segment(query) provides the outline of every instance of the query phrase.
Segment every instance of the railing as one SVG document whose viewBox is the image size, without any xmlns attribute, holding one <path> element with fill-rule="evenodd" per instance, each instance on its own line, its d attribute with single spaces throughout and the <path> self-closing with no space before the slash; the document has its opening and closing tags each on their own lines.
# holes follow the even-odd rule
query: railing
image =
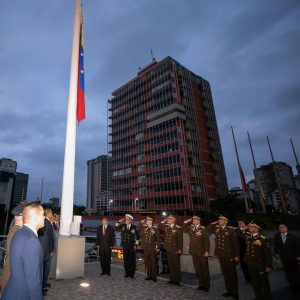
<svg viewBox="0 0 300 300">
<path fill-rule="evenodd" d="M 7 235 L 0 235 L 0 269 L 2 269 L 4 265 L 4 261 L 6 250 L 6 243 Z"/>
</svg>

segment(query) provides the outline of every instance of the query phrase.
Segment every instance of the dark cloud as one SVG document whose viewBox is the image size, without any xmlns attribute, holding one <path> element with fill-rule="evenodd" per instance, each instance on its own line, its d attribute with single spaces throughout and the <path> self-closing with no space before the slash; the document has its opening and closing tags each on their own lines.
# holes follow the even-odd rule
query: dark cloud
<svg viewBox="0 0 300 300">
<path fill-rule="evenodd" d="M 150 48 L 158 60 L 170 55 L 190 69 L 210 81 L 213 95 L 227 173 L 229 186 L 240 185 L 230 127 L 234 125 L 242 164 L 247 179 L 251 179 L 253 166 L 246 133 L 250 132 L 258 165 L 271 162 L 265 137 L 270 136 L 275 158 L 295 165 L 289 141 L 290 136 L 294 139 L 296 149 L 300 156 L 300 111 L 299 107 L 300 31 L 299 25 L 300 11 L 300 2 L 291 0 L 247 1 L 193 1 L 170 0 L 162 1 L 105 0 L 101 1 L 84 1 L 85 36 L 86 104 L 88 118 L 77 129 L 75 201 L 84 204 L 86 197 L 86 161 L 106 152 L 106 113 L 107 101 L 112 91 L 135 76 L 139 67 L 146 65 L 150 60 Z M 41 178 L 45 177 L 44 200 L 54 196 L 60 196 L 63 166 L 66 112 L 69 82 L 70 56 L 72 40 L 73 12 L 73 0 L 56 0 L 45 2 L 37 0 L 11 0 L 2 3 L 0 14 L 0 66 L 0 157 L 10 157 L 18 161 L 18 170 L 30 173 L 29 198 L 34 199 L 40 194 Z"/>
</svg>

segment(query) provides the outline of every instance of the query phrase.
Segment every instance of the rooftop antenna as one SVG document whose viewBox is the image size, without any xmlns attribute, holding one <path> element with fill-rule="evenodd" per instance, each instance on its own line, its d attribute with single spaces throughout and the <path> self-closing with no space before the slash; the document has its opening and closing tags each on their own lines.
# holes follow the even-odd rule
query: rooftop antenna
<svg viewBox="0 0 300 300">
<path fill-rule="evenodd" d="M 271 157 L 273 164 L 275 162 L 273 154 L 270 143 L 269 138 L 267 135 L 267 141 L 270 152 Z"/>
<path fill-rule="evenodd" d="M 154 54 L 153 55 L 153 50 L 152 49 L 150 50 L 151 54 L 152 61 L 155 61 Z"/>
<path fill-rule="evenodd" d="M 296 162 L 297 165 L 299 165 L 298 157 L 297 156 L 294 146 L 292 138 L 290 138 L 291 145 L 292 147 Z"/>
</svg>

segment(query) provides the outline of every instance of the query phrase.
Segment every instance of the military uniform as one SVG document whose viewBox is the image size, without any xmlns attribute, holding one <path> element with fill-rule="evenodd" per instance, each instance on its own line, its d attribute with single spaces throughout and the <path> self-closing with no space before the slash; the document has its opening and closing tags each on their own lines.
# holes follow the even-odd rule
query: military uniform
<svg viewBox="0 0 300 300">
<path fill-rule="evenodd" d="M 235 233 L 234 228 L 227 226 L 228 225 L 222 227 L 218 225 L 213 224 L 209 224 L 206 228 L 206 233 L 215 233 L 215 254 L 218 258 L 223 276 L 225 281 L 225 285 L 227 290 L 227 294 L 232 296 L 237 299 L 238 297 L 238 283 L 236 267 L 236 263 L 233 257 L 239 257 L 239 246 L 237 238 Z"/>
<path fill-rule="evenodd" d="M 168 262 L 170 277 L 170 283 L 179 284 L 181 278 L 180 263 L 180 256 L 182 251 L 183 245 L 183 235 L 181 227 L 175 224 L 171 225 L 164 224 L 160 224 L 159 229 L 163 232 L 164 236 L 164 242 L 163 246 L 166 251 Z"/>
<path fill-rule="evenodd" d="M 246 244 L 247 246 L 245 255 L 244 260 L 247 265 L 249 273 L 251 279 L 255 294 L 256 300 L 268 300 L 272 298 L 268 276 L 268 273 L 266 272 L 266 268 L 272 268 L 272 255 L 271 248 L 267 239 L 263 236 L 258 233 L 254 234 L 248 233 L 246 236 Z"/>
<path fill-rule="evenodd" d="M 205 252 L 209 252 L 210 244 L 208 235 L 205 230 L 205 227 L 199 225 L 197 227 L 193 225 L 184 223 L 183 227 L 183 231 L 188 234 L 190 238 L 189 251 L 193 258 L 193 262 L 194 266 L 199 282 L 199 288 L 210 289 L 210 277 L 208 263 L 208 257 L 205 256 Z"/>
<path fill-rule="evenodd" d="M 140 223 L 137 227 L 137 231 L 139 232 L 141 240 L 141 244 L 144 251 L 144 260 L 147 273 L 147 279 L 149 279 L 156 280 L 157 274 L 157 261 L 156 252 L 159 248 L 160 242 L 160 235 L 157 226 L 148 226 L 145 224 Z"/>
<path fill-rule="evenodd" d="M 127 224 L 121 224 L 117 222 L 115 225 L 115 229 L 121 232 L 121 246 L 123 249 L 124 264 L 125 272 L 125 276 L 127 277 L 131 277 L 133 278 L 135 273 L 136 267 L 136 263 L 135 246 L 137 238 L 137 234 L 135 226 L 131 224 L 129 228 Z"/>
</svg>

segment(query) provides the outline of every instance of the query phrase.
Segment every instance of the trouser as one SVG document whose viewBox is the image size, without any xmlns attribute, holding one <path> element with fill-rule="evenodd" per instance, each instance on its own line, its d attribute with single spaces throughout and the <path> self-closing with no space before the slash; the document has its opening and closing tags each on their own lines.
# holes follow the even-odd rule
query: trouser
<svg viewBox="0 0 300 300">
<path fill-rule="evenodd" d="M 111 248 L 109 247 L 100 247 L 99 250 L 100 261 L 102 272 L 102 273 L 109 274 L 110 274 L 111 255 Z"/>
<path fill-rule="evenodd" d="M 165 249 L 161 249 L 161 254 L 160 252 L 161 257 L 162 269 L 162 273 L 168 273 L 169 271 L 168 262 L 166 253 Z"/>
<path fill-rule="evenodd" d="M 245 279 L 248 283 L 251 282 L 251 281 L 247 265 L 243 260 L 242 258 L 240 261 L 240 265 Z"/>
<path fill-rule="evenodd" d="M 233 260 L 225 258 L 219 257 L 219 261 L 221 269 L 224 279 L 227 292 L 232 295 L 238 295 L 238 281 L 236 268 L 236 264 Z"/>
<path fill-rule="evenodd" d="M 268 273 L 267 273 L 263 271 L 259 267 L 251 265 L 252 264 L 247 264 L 249 273 L 254 291 L 256 300 L 271 300 L 272 298 L 268 276 Z"/>
<path fill-rule="evenodd" d="M 291 287 L 298 287 L 300 286 L 300 282 L 299 276 L 300 278 L 298 263 L 299 262 L 295 259 L 281 259 L 282 261 L 286 276 L 289 283 Z"/>
<path fill-rule="evenodd" d="M 134 276 L 134 275 L 136 268 L 136 257 L 134 248 L 126 248 L 124 249 L 123 250 L 123 254 L 124 262 L 125 274 L 128 276 Z"/>
<path fill-rule="evenodd" d="M 51 267 L 52 260 L 53 256 L 49 255 L 49 256 L 45 261 L 44 259 L 43 266 L 43 288 L 46 288 L 47 286 L 48 279 Z"/>
<path fill-rule="evenodd" d="M 179 283 L 181 279 L 180 262 L 180 255 L 177 254 L 173 251 L 167 251 L 167 256 L 169 269 L 170 277 L 170 281 L 177 283 Z"/>
<path fill-rule="evenodd" d="M 157 262 L 156 253 L 155 249 L 144 249 L 144 259 L 147 275 L 147 277 L 152 279 L 156 279 L 157 275 Z"/>
<path fill-rule="evenodd" d="M 197 254 L 193 254 L 192 256 L 193 258 L 193 262 L 197 277 L 198 277 L 199 285 L 199 287 L 210 288 L 210 277 L 208 263 L 208 257 L 206 257 L 202 255 Z"/>
</svg>

